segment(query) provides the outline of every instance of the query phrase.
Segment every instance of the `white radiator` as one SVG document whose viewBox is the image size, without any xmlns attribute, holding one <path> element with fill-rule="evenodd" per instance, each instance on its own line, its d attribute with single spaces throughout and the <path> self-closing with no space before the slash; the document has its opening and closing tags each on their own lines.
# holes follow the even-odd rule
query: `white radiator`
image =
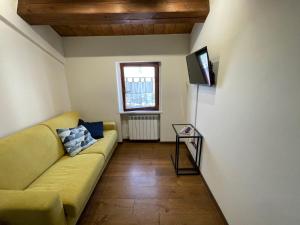
<svg viewBox="0 0 300 225">
<path fill-rule="evenodd" d="M 128 117 L 129 129 L 129 140 L 158 140 L 160 136 L 159 135 L 159 115 L 131 115 Z"/>
</svg>

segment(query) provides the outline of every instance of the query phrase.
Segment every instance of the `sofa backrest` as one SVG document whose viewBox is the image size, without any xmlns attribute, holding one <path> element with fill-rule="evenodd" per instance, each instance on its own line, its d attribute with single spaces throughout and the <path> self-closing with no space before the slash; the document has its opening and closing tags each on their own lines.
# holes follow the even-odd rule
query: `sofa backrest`
<svg viewBox="0 0 300 225">
<path fill-rule="evenodd" d="M 10 136 L 0 139 L 0 189 L 4 189 L 23 190 L 28 186 L 48 168 L 60 158 L 64 155 L 64 151 L 61 151 L 58 141 L 52 131 L 46 125 L 38 125 L 19 132 Z"/>
<path fill-rule="evenodd" d="M 53 118 L 39 124 L 44 125 L 51 129 L 52 132 L 55 136 L 57 140 L 59 147 L 60 151 L 63 151 L 64 153 L 64 148 L 60 139 L 58 135 L 57 134 L 56 129 L 63 128 L 70 128 L 77 127 L 78 125 L 79 117 L 79 113 L 75 112 L 67 112 L 63 114 Z"/>
</svg>

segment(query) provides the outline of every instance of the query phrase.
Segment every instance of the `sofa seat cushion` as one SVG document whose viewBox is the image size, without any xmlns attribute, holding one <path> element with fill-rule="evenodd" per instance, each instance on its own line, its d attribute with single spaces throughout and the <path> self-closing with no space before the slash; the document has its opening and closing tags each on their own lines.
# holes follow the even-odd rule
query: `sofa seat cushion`
<svg viewBox="0 0 300 225">
<path fill-rule="evenodd" d="M 26 190 L 47 191 L 57 191 L 61 197 L 66 215 L 69 216 L 74 217 L 79 215 L 84 207 L 89 197 L 92 192 L 94 187 L 97 182 L 102 170 L 104 166 L 105 161 L 103 156 L 99 154 L 87 154 L 83 155 L 78 155 L 74 157 L 65 156 L 60 159 L 34 182 Z"/>
<path fill-rule="evenodd" d="M 94 153 L 102 154 L 105 158 L 106 159 L 108 159 L 111 152 L 111 150 L 112 152 L 115 144 L 116 144 L 117 140 L 117 131 L 115 130 L 106 130 L 108 131 L 104 131 L 104 138 L 103 138 L 99 140 L 94 144 L 88 148 L 80 152 L 79 155 L 83 155 L 87 154 Z"/>
</svg>

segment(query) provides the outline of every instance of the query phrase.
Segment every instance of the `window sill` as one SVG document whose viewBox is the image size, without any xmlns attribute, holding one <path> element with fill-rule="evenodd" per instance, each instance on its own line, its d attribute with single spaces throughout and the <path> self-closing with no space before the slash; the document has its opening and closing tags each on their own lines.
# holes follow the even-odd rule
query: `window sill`
<svg viewBox="0 0 300 225">
<path fill-rule="evenodd" d="M 135 114 L 162 114 L 162 111 L 156 111 L 146 110 L 142 110 L 140 111 L 124 111 L 118 112 L 122 115 Z"/>
</svg>

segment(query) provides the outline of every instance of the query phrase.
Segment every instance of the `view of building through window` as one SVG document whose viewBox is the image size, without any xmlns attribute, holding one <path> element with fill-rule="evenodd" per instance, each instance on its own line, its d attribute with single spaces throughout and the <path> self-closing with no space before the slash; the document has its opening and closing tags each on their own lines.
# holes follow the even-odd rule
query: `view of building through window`
<svg viewBox="0 0 300 225">
<path fill-rule="evenodd" d="M 121 64 L 123 93 L 124 106 L 124 110 L 129 110 L 152 109 L 157 109 L 158 105 L 158 90 L 158 85 L 157 87 L 158 79 L 158 67 L 157 69 L 158 64 L 144 63 L 138 63 L 140 64 L 133 63 L 131 64 L 127 63 L 125 64 Z"/>
</svg>

